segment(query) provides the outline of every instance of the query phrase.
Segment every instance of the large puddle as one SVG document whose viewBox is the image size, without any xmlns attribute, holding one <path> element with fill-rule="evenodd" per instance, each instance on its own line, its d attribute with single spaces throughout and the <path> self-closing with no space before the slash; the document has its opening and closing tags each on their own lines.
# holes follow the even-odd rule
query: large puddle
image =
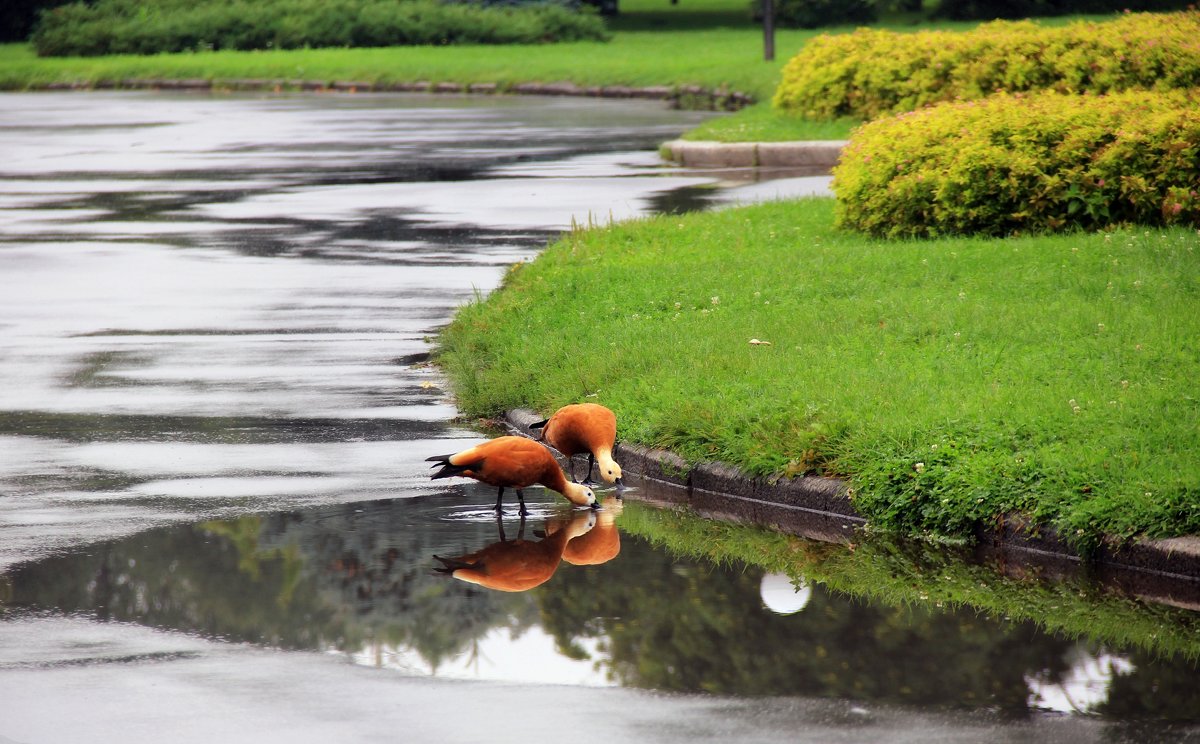
<svg viewBox="0 0 1200 744">
<path fill-rule="evenodd" d="M 821 193 L 826 179 L 791 178 L 739 187 L 749 174 L 699 174 L 663 167 L 653 149 L 702 117 L 640 102 L 362 95 L 186 96 L 137 93 L 0 95 L 0 478 L 0 741 L 149 741 L 213 741 L 395 740 L 432 741 L 514 741 L 530 731 L 586 728 L 589 740 L 1155 740 L 1200 738 L 1200 625 L 1192 612 L 1060 584 L 1062 622 L 931 597 L 920 582 L 990 582 L 947 565 L 897 558 L 870 590 L 829 578 L 850 547 L 822 549 L 823 582 L 753 561 L 703 559 L 663 538 L 662 512 L 640 502 L 582 515 L 539 493 L 528 520 L 494 518 L 492 488 L 429 479 L 426 457 L 455 450 L 484 436 L 461 421 L 426 356 L 430 334 L 461 304 L 496 286 L 508 264 L 533 257 L 550 236 L 570 226 L 780 194 Z M 439 562 L 485 549 L 515 554 L 542 567 L 526 592 L 493 591 L 438 572 Z"/>
</svg>

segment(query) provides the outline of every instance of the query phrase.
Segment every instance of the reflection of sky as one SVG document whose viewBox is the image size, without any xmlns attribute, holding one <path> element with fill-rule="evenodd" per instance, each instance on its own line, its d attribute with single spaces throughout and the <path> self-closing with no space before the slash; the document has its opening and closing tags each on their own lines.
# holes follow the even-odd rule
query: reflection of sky
<svg viewBox="0 0 1200 744">
<path fill-rule="evenodd" d="M 588 659 L 576 660 L 563 655 L 557 650 L 554 638 L 536 625 L 517 633 L 508 628 L 493 628 L 457 655 L 441 661 L 435 670 L 415 649 L 382 645 L 372 645 L 350 655 L 355 664 L 399 671 L 409 674 L 444 678 L 540 684 L 554 684 L 613 687 L 617 683 L 609 679 L 601 666 L 599 648 L 604 639 L 580 638 L 575 641 L 587 654 Z"/>
<path fill-rule="evenodd" d="M 1029 705 L 1034 708 L 1068 713 L 1092 711 L 1107 700 L 1111 683 L 1116 676 L 1130 674 L 1135 668 L 1128 659 L 1102 652 L 1096 656 L 1077 644 L 1068 654 L 1069 668 L 1059 683 L 1053 683 L 1035 676 L 1025 677 L 1030 690 Z"/>
<path fill-rule="evenodd" d="M 802 580 L 794 582 L 786 573 L 776 573 L 764 574 L 760 587 L 760 595 L 765 607 L 775 613 L 781 615 L 790 615 L 803 610 L 811 599 L 812 590 L 808 583 Z"/>
</svg>

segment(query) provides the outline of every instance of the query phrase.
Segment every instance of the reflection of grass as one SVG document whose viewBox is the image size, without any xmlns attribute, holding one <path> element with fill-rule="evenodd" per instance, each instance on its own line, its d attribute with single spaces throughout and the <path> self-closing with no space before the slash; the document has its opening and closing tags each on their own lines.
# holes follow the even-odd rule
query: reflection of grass
<svg viewBox="0 0 1200 744">
<path fill-rule="evenodd" d="M 1181 655 L 1192 661 L 1200 658 L 1200 613 L 1160 604 L 1143 603 L 1082 580 L 1051 580 L 1038 578 L 1034 569 L 1026 580 L 1004 576 L 991 566 L 968 563 L 950 548 L 924 543 L 898 543 L 883 537 L 871 537 L 851 547 L 810 541 L 762 529 L 698 518 L 680 510 L 664 510 L 629 501 L 619 522 L 620 528 L 678 555 L 726 564 L 741 562 L 822 584 L 831 589 L 893 606 L 912 605 L 969 607 L 988 615 L 1006 619 L 1034 621 L 1045 630 L 1123 647 L 1136 647 L 1160 656 Z"/>
<path fill-rule="evenodd" d="M 572 233 L 530 264 L 513 269 L 502 288 L 482 303 L 466 306 L 443 335 L 441 361 L 452 377 L 462 407 L 475 416 L 528 405 L 544 412 L 588 396 L 615 409 L 623 439 L 676 451 L 689 460 L 722 460 L 756 474 L 826 473 L 850 478 L 856 507 L 879 527 L 962 538 L 979 522 L 1016 511 L 1056 525 L 1083 547 L 1105 535 L 1200 533 L 1200 400 L 1194 395 L 1200 351 L 1200 315 L 1195 312 L 1200 260 L 1196 233 L 1182 229 L 989 239 L 965 238 L 906 242 L 874 240 L 832 228 L 833 200 L 818 199 L 647 220 Z"/>
<path fill-rule="evenodd" d="M 302 577 L 304 560 L 297 547 L 293 544 L 262 551 L 259 546 L 259 538 L 262 527 L 262 518 L 257 516 L 245 516 L 230 520 L 215 520 L 202 523 L 199 528 L 208 534 L 227 538 L 238 554 L 238 570 L 255 582 L 259 582 L 263 574 L 262 567 L 264 562 L 278 562 L 279 587 L 276 601 L 279 607 L 289 607 Z"/>
</svg>

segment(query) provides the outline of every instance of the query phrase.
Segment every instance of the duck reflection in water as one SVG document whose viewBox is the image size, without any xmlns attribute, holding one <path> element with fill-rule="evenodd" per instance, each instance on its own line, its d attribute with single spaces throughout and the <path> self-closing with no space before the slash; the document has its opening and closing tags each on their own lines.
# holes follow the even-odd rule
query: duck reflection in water
<svg viewBox="0 0 1200 744">
<path fill-rule="evenodd" d="M 587 510 L 548 520 L 543 539 L 530 541 L 524 537 L 526 521 L 522 515 L 517 539 L 508 540 L 505 534 L 502 521 L 497 519 L 500 540 L 474 552 L 453 558 L 432 556 L 443 565 L 434 569 L 463 581 L 499 591 L 518 592 L 529 590 L 546 582 L 556 571 L 570 542 L 585 535 L 598 523 L 597 511 Z"/>
<path fill-rule="evenodd" d="M 620 536 L 616 524 L 616 519 L 623 509 L 623 502 L 616 500 L 609 500 L 597 513 L 597 520 L 595 526 L 584 534 L 569 540 L 561 558 L 572 565 L 587 566 L 603 564 L 615 558 L 620 552 Z M 562 527 L 547 524 L 547 532 Z"/>
</svg>

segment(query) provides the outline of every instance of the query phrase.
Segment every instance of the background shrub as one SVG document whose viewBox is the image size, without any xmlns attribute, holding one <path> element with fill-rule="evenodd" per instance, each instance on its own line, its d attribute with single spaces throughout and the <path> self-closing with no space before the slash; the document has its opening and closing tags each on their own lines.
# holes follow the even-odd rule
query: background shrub
<svg viewBox="0 0 1200 744">
<path fill-rule="evenodd" d="M 873 23 L 878 20 L 881 2 L 888 2 L 892 0 L 773 0 L 776 28 L 817 28 L 837 25 Z M 753 20 L 757 23 L 762 22 L 763 10 L 763 0 L 752 0 L 750 7 Z"/>
<path fill-rule="evenodd" d="M 933 12 L 934 17 L 962 20 L 1014 19 L 1045 16 L 1056 16 L 1081 13 L 1094 14 L 1128 11 L 1148 11 L 1159 12 L 1185 9 L 1194 4 L 1192 0 L 940 0 Z"/>
<path fill-rule="evenodd" d="M 587 39 L 606 40 L 609 36 L 603 21 L 595 13 L 552 2 L 486 6 L 472 3 L 447 3 L 434 0 L 209 0 L 200 3 L 181 0 L 100 0 L 94 6 L 79 2 L 55 8 L 44 14 L 30 39 L 40 56 L 135 54 L 221 49 L 242 50 L 280 48 L 378 46 L 463 43 L 484 44 L 541 43 Z"/>
<path fill-rule="evenodd" d="M 1166 14 L 1129 14 L 1107 22 L 1079 22 L 1060 28 L 1042 28 L 1030 22 L 995 21 L 970 32 L 927 31 L 908 34 L 868 29 L 841 35 L 822 35 L 813 39 L 785 66 L 773 105 L 815 119 L 830 119 L 845 115 L 867 120 L 885 114 L 906 111 L 937 102 L 979 98 L 1001 90 L 1012 92 L 1049 89 L 1061 92 L 1105 92 L 1139 88 L 1159 90 L 1200 86 L 1200 10 Z"/>
<path fill-rule="evenodd" d="M 1071 229 L 1094 229 L 1117 223 L 1200 225 L 1200 104 L 1195 93 L 1130 91 L 1102 96 L 1053 93 L 999 94 L 986 100 L 944 104 L 871 122 L 854 131 L 834 174 L 838 225 L 882 236 L 928 236 L 981 233 L 991 235 Z"/>
</svg>

